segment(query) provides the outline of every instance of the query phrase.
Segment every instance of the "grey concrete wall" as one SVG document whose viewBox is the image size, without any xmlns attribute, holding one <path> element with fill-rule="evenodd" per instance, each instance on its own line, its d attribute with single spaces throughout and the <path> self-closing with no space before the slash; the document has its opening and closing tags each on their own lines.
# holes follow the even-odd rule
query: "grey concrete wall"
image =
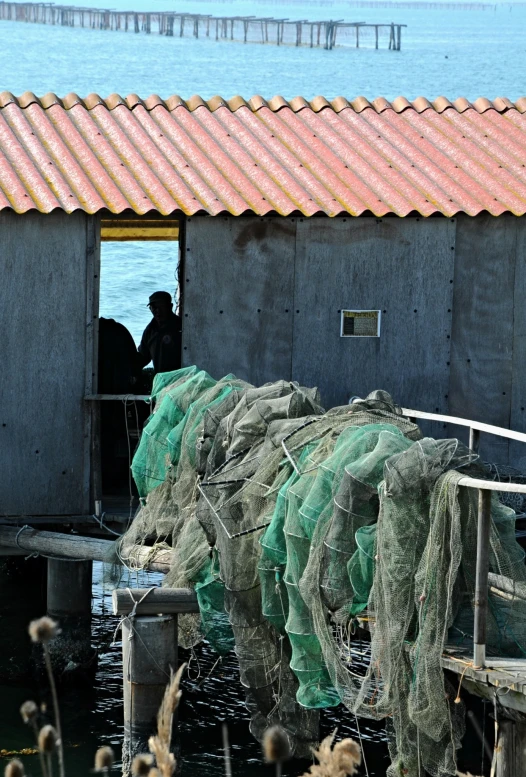
<svg viewBox="0 0 526 777">
<path fill-rule="evenodd" d="M 337 218 L 193 218 L 188 220 L 184 292 L 183 363 L 200 365 L 217 377 L 230 371 L 254 383 L 283 378 L 319 387 L 325 407 L 345 403 L 351 394 L 364 395 L 376 388 L 388 389 L 401 405 L 431 412 L 451 414 L 526 431 L 526 269 L 525 265 L 526 221 L 512 216 L 494 217 L 482 215 L 475 218 Z M 340 309 L 382 309 L 381 338 L 340 338 Z M 483 443 L 482 454 L 501 463 L 526 461 L 526 449 L 490 438 Z M 427 423 L 425 432 L 438 436 L 455 434 L 467 442 L 467 430 Z"/>
<path fill-rule="evenodd" d="M 83 213 L 68 215 L 58 211 L 47 215 L 36 213 L 20 215 L 5 211 L 0 214 L 0 347 L 2 367 L 0 371 L 0 515 L 45 515 L 84 514 L 89 508 L 89 449 L 90 431 L 89 416 L 83 398 L 92 389 L 93 369 L 93 329 L 97 314 L 98 258 L 99 251 L 98 222 Z"/>
<path fill-rule="evenodd" d="M 454 295 L 449 406 L 450 414 L 526 432 L 526 319 L 525 315 L 526 293 L 525 251 L 526 245 L 526 221 L 506 214 L 497 218 L 482 213 L 474 219 L 462 215 L 458 217 L 455 256 Z M 501 438 L 483 436 L 480 453 L 488 460 L 526 466 L 526 446 L 516 443 L 510 445 Z"/>
<path fill-rule="evenodd" d="M 287 219 L 231 218 L 192 217 L 187 220 L 186 229 L 183 288 L 183 365 L 197 364 L 218 378 L 230 372 L 255 384 L 291 377 L 296 223 Z"/>
</svg>

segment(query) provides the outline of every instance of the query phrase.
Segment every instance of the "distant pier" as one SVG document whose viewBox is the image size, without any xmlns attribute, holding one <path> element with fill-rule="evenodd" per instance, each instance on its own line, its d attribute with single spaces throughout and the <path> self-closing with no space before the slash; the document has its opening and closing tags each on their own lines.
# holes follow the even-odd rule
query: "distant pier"
<svg viewBox="0 0 526 777">
<path fill-rule="evenodd" d="M 0 2 L 0 19 L 13 21 L 103 30 L 165 35 L 171 37 L 189 37 L 238 42 L 295 46 L 332 50 L 335 46 L 379 48 L 400 51 L 402 28 L 408 25 L 391 23 L 381 24 L 368 24 L 364 22 L 346 22 L 342 20 L 312 21 L 283 18 L 246 16 L 215 16 L 204 14 L 173 12 L 151 12 L 121 11 L 61 5 L 50 3 Z"/>
</svg>

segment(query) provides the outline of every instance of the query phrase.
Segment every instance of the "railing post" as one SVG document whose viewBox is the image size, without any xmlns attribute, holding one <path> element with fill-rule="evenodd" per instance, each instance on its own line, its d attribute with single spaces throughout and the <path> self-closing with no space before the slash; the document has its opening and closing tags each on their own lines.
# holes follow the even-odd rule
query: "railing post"
<svg viewBox="0 0 526 777">
<path fill-rule="evenodd" d="M 469 448 L 477 454 L 479 450 L 480 430 L 476 429 L 470 427 L 469 434 Z"/>
<path fill-rule="evenodd" d="M 484 668 L 486 655 L 486 640 L 488 596 L 489 553 L 491 518 L 491 491 L 484 489 L 479 489 L 477 537 L 477 550 L 474 613 L 474 664 L 476 668 Z"/>
</svg>

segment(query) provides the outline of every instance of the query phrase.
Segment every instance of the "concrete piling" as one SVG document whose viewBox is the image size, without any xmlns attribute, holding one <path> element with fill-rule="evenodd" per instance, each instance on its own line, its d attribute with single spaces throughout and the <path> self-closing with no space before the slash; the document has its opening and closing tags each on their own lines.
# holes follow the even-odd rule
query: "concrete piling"
<svg viewBox="0 0 526 777">
<path fill-rule="evenodd" d="M 51 558 L 48 560 L 47 581 L 47 614 L 60 623 L 61 632 L 50 645 L 51 656 L 56 675 L 66 682 L 70 679 L 75 682 L 88 680 L 96 670 L 96 652 L 91 645 L 92 561 Z"/>
</svg>

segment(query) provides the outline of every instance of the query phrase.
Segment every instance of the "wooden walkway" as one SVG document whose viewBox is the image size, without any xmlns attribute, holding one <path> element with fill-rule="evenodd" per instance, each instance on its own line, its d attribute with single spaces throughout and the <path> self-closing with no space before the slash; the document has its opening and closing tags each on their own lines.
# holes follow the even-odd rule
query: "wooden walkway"
<svg viewBox="0 0 526 777">
<path fill-rule="evenodd" d="M 1 1 L 0 6 L 0 20 L 115 31 L 165 35 L 171 37 L 192 37 L 196 39 L 213 39 L 217 41 L 235 41 L 244 43 L 284 45 L 332 50 L 335 46 L 354 47 L 387 48 L 394 51 L 400 51 L 403 24 L 368 24 L 364 22 L 346 22 L 342 20 L 308 21 L 284 18 L 245 16 L 228 16 L 220 17 L 204 14 L 173 12 L 152 12 L 122 11 L 61 5 L 50 3 L 26 3 Z"/>
</svg>

